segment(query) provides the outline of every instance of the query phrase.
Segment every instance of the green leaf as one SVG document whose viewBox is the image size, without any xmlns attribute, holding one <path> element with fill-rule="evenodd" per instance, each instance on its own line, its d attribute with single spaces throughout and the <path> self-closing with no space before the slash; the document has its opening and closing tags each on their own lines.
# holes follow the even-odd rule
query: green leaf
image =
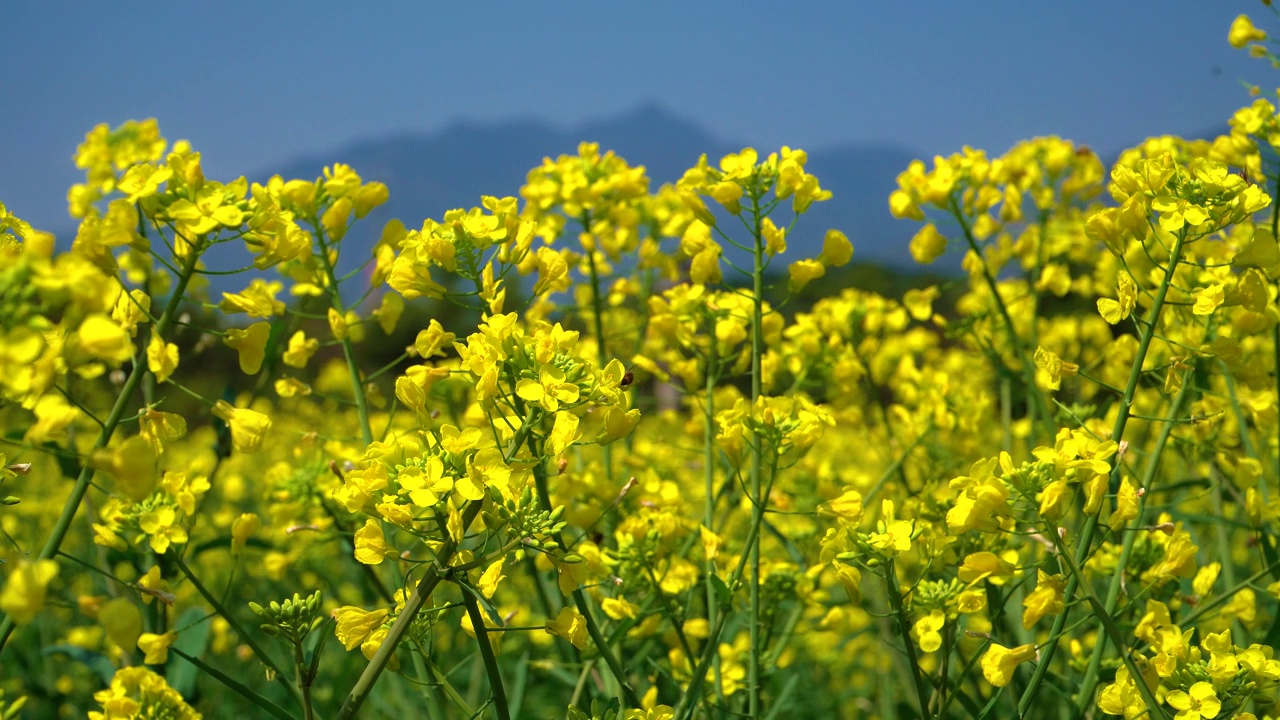
<svg viewBox="0 0 1280 720">
<path fill-rule="evenodd" d="M 235 692 L 259 707 L 268 714 L 280 720 L 296 720 L 293 716 L 270 700 L 196 657 L 187 654 L 176 647 L 171 647 L 170 651 L 211 676 Z"/>
<path fill-rule="evenodd" d="M 730 606 L 732 598 L 732 593 L 726 584 L 718 575 L 712 574 L 709 578 L 718 603 L 721 609 L 726 609 Z"/>
<path fill-rule="evenodd" d="M 193 607 L 188 609 L 179 616 L 175 628 L 186 628 L 179 634 L 172 647 L 194 657 L 201 657 L 207 649 L 209 640 L 210 626 L 206 613 L 199 608 Z M 184 697 L 192 697 L 198 675 L 197 667 L 189 663 L 169 663 L 166 673 L 166 680 L 171 687 Z"/>
<path fill-rule="evenodd" d="M 465 592 L 471 595 L 484 610 L 496 627 L 501 628 L 505 627 L 505 624 L 497 609 L 490 600 L 481 593 L 462 578 L 460 573 L 450 578 Z M 479 631 L 480 627 L 475 629 Z"/>
<path fill-rule="evenodd" d="M 105 655 L 76 646 L 63 644 L 42 647 L 41 653 L 46 656 L 62 654 L 67 656 L 92 670 L 105 684 L 109 684 L 116 670 L 115 665 Z"/>
</svg>

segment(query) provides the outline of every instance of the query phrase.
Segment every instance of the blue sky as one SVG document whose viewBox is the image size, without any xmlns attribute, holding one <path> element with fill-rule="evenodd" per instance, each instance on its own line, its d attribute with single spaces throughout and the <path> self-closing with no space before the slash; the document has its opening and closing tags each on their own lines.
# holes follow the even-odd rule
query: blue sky
<svg viewBox="0 0 1280 720">
<path fill-rule="evenodd" d="M 1244 79 L 1275 88 L 1280 74 L 1226 45 L 1227 26 L 1239 12 L 1248 12 L 1263 28 L 1280 28 L 1257 0 L 984 0 L 980 2 L 627 2 L 305 2 L 53 2 L 12 0 L 0 29 L 7 69 L 0 77 L 0 130 L 4 151 L 0 200 L 41 228 L 65 229 L 65 188 L 79 178 L 69 156 L 95 123 L 155 116 L 169 139 L 188 138 L 204 153 L 206 172 L 213 178 L 259 173 L 300 154 L 336 150 L 351 141 L 402 131 L 431 132 L 459 119 L 539 118 L 566 127 L 656 101 L 726 139 L 767 148 L 787 144 L 813 150 L 842 142 L 893 142 L 932 156 L 968 144 L 997 153 L 1023 137 L 1057 133 L 1110 153 L 1154 133 L 1199 133 L 1224 124 L 1232 110 L 1249 102 L 1238 82 Z"/>
</svg>

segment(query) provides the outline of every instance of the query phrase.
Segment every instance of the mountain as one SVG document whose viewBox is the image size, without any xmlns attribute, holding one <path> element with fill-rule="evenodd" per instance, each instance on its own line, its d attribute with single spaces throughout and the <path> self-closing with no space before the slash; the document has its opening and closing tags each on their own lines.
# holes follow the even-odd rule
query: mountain
<svg viewBox="0 0 1280 720">
<path fill-rule="evenodd" d="M 599 141 L 602 150 L 613 150 L 633 165 L 645 165 L 654 187 L 677 180 L 705 151 L 713 164 L 726 154 L 740 150 L 742 145 L 721 140 L 700 126 L 656 104 L 645 104 L 628 113 L 562 129 L 530 119 L 489 123 L 457 122 L 433 133 L 386 136 L 354 143 L 344 148 L 286 162 L 257 175 L 259 180 L 276 173 L 286 178 L 320 176 L 323 166 L 337 162 L 349 164 L 366 180 L 380 180 L 390 187 L 390 201 L 355 227 L 343 244 L 363 246 L 345 254 L 351 260 L 367 256 L 363 248 L 374 241 L 389 218 L 399 218 L 409 227 L 419 227 L 425 217 L 440 218 L 446 209 L 477 206 L 482 195 L 517 195 L 528 171 L 549 156 L 575 152 L 579 141 Z M 895 178 L 917 154 L 907 148 L 877 144 L 850 144 L 824 148 L 809 148 L 809 169 L 835 197 L 815 205 L 790 238 L 787 257 L 795 259 L 816 255 L 827 228 L 841 228 L 855 245 L 855 259 L 870 260 L 905 269 L 915 267 L 906 249 L 915 224 L 896 220 L 888 212 L 887 196 L 896 186 Z M 759 148 L 763 154 L 777 149 Z"/>
</svg>

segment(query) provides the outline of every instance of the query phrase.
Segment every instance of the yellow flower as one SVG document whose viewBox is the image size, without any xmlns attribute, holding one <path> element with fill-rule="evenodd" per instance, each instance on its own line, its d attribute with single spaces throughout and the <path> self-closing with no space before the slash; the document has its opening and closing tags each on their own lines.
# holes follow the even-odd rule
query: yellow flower
<svg viewBox="0 0 1280 720">
<path fill-rule="evenodd" d="M 451 347 L 455 337 L 455 333 L 445 332 L 438 320 L 431 318 L 428 328 L 419 332 L 414 343 L 414 349 L 421 358 L 426 359 L 438 355 L 444 356 L 443 348 Z"/>
<path fill-rule="evenodd" d="M 1100 314 L 1106 322 L 1113 325 L 1117 324 L 1130 315 L 1136 305 L 1137 289 L 1133 279 L 1127 272 L 1121 272 L 1118 276 L 1118 299 L 1114 300 L 1107 298 L 1102 298 L 1097 301 L 1097 306 Z"/>
<path fill-rule="evenodd" d="M 1056 390 L 1060 388 L 1062 378 L 1075 376 L 1080 368 L 1077 364 L 1064 361 L 1056 354 L 1041 347 L 1037 347 L 1033 360 L 1036 366 L 1048 376 L 1046 387 L 1051 390 Z M 1098 301 L 1100 306 L 1104 302 L 1115 302 L 1103 299 Z"/>
<path fill-rule="evenodd" d="M 612 619 L 616 620 L 631 619 L 637 618 L 642 608 L 622 598 L 611 598 L 606 598 L 601 601 L 601 608 L 606 615 Z"/>
<path fill-rule="evenodd" d="M 1030 644 L 1009 648 L 993 642 L 981 660 L 981 664 L 984 676 L 989 683 L 996 687 L 1003 687 L 1011 681 L 1014 670 L 1018 664 L 1036 659 L 1036 650 L 1034 645 Z"/>
<path fill-rule="evenodd" d="M 158 554 L 163 554 L 168 550 L 171 544 L 185 544 L 188 539 L 187 531 L 178 522 L 177 513 L 173 507 L 166 505 L 161 505 L 142 514 L 139 520 L 139 528 L 150 537 L 150 547 Z"/>
<path fill-rule="evenodd" d="M 169 718 L 173 720 L 200 720 L 203 716 L 188 705 L 179 693 L 169 686 L 164 678 L 143 667 L 127 667 L 119 669 L 112 678 L 110 687 L 94 694 L 94 698 L 103 708 L 105 713 L 90 711 L 88 715 L 89 720 L 131 720 L 135 718 Z"/>
<path fill-rule="evenodd" d="M 135 647 L 143 629 L 143 619 L 140 611 L 137 606 L 127 598 L 121 597 L 109 601 L 100 608 L 97 619 L 104 629 L 108 638 L 122 649 L 129 649 Z"/>
<path fill-rule="evenodd" d="M 480 450 L 467 461 L 467 473 L 456 482 L 455 488 L 464 499 L 471 500 L 483 500 L 485 488 L 491 485 L 506 490 L 511 478 L 511 469 L 506 463 L 502 453 L 497 447 L 488 447 Z"/>
<path fill-rule="evenodd" d="M 127 330 L 104 313 L 94 313 L 85 318 L 77 331 L 81 347 L 92 356 L 116 365 L 125 362 L 133 356 L 134 348 L 132 340 Z"/>
<path fill-rule="evenodd" d="M 1116 497 L 1116 507 L 1108 519 L 1108 524 L 1113 531 L 1119 531 L 1129 521 L 1136 518 L 1138 513 L 1138 494 L 1136 485 L 1131 478 L 1125 477 L 1122 481 Z"/>
<path fill-rule="evenodd" d="M 235 294 L 223 293 L 223 299 L 218 306 L 224 311 L 230 314 L 245 312 L 251 317 L 260 317 L 265 318 L 284 312 L 285 304 L 281 301 L 275 299 L 275 295 L 283 288 L 283 283 L 275 281 L 269 283 L 259 278 L 255 278 L 245 290 Z"/>
<path fill-rule="evenodd" d="M 1037 584 L 1035 589 L 1025 597 L 1023 603 L 1025 608 L 1023 618 L 1024 627 L 1029 629 L 1044 616 L 1061 613 L 1064 608 L 1063 595 L 1065 583 L 1061 575 L 1050 575 L 1041 570 L 1037 570 Z"/>
<path fill-rule="evenodd" d="M 842 522 L 848 524 L 856 524 L 863 515 L 863 495 L 855 489 L 845 489 L 843 493 L 821 507 L 824 512 L 829 512 Z"/>
<path fill-rule="evenodd" d="M 965 583 L 972 583 L 993 576 L 1002 577 L 1011 575 L 1015 569 L 1015 565 L 988 551 L 980 551 L 966 556 L 962 565 L 958 571 L 958 578 Z"/>
<path fill-rule="evenodd" d="M 213 414 L 228 423 L 231 433 L 233 446 L 236 451 L 244 453 L 258 452 L 272 421 L 267 415 L 250 409 L 233 407 L 225 401 L 218 400 L 213 410 Z"/>
<path fill-rule="evenodd" d="M 233 521 L 231 528 L 232 541 L 231 548 L 233 555 L 237 555 L 242 552 L 247 540 L 255 534 L 261 525 L 261 521 L 258 515 L 254 513 L 243 513 Z"/>
<path fill-rule="evenodd" d="M 1176 690 L 1166 695 L 1166 701 L 1172 707 L 1180 711 L 1175 720 L 1200 720 L 1204 718 L 1215 718 L 1221 710 L 1221 701 L 1217 698 L 1215 689 L 1210 682 L 1201 681 L 1193 684 L 1187 692 Z"/>
<path fill-rule="evenodd" d="M 1241 14 L 1236 17 L 1229 28 L 1228 41 L 1231 46 L 1238 49 L 1253 41 L 1264 41 L 1267 37 L 1266 32 L 1258 29 L 1247 15 Z"/>
<path fill-rule="evenodd" d="M 617 406 L 608 408 L 605 412 L 601 429 L 595 439 L 596 444 L 607 445 L 629 435 L 639 422 L 641 414 L 639 409 L 632 409 L 628 410 Z"/>
<path fill-rule="evenodd" d="M 1107 685 L 1099 695 L 1097 702 L 1098 708 L 1110 715 L 1122 715 L 1127 718 L 1134 718 L 1145 716 L 1147 712 L 1145 702 L 1129 675 L 1128 669 L 1122 666 L 1117 671 L 1114 684 Z"/>
<path fill-rule="evenodd" d="M 1219 307 L 1223 305 L 1225 298 L 1225 285 L 1218 283 L 1207 287 L 1195 289 L 1192 294 L 1195 299 L 1193 309 L 1194 315 L 1210 315 Z"/>
<path fill-rule="evenodd" d="M 552 429 L 547 439 L 547 453 L 554 458 L 563 454 L 565 450 L 577 440 L 579 436 L 578 430 L 579 418 L 571 413 L 567 412 L 556 412 Z"/>
<path fill-rule="evenodd" d="M 786 251 L 786 228 L 778 228 L 771 218 L 766 217 L 762 222 L 761 230 L 765 243 L 765 252 L 770 255 L 775 255 L 780 254 Z"/>
<path fill-rule="evenodd" d="M 846 265 L 852 258 L 854 249 L 847 236 L 839 230 L 829 229 L 824 236 L 823 249 L 818 259 L 825 265 L 831 267 L 840 267 Z"/>
<path fill-rule="evenodd" d="M 892 192 L 889 198 L 890 211 L 892 216 L 899 219 L 923 220 L 925 216 L 916 199 L 909 193 L 900 189 Z"/>
<path fill-rule="evenodd" d="M 789 280 L 788 287 L 793 293 L 800 290 L 813 280 L 823 276 L 826 269 L 822 263 L 816 260 L 804 259 L 791 263 L 788 267 Z"/>
<path fill-rule="evenodd" d="M 167 181 L 172 175 L 172 169 L 166 165 L 158 166 L 147 163 L 131 166 L 118 183 L 118 189 L 122 192 L 128 194 L 127 202 L 134 203 L 141 199 L 155 194 L 158 190 L 159 185 Z"/>
<path fill-rule="evenodd" d="M 151 447 L 154 454 L 158 456 L 162 453 L 164 443 L 183 437 L 187 431 L 186 421 L 181 415 L 161 412 L 149 407 L 143 413 L 139 420 L 139 436 L 145 439 Z"/>
<path fill-rule="evenodd" d="M 395 549 L 389 546 L 386 541 L 380 524 L 375 519 L 367 519 L 365 525 L 356 531 L 354 539 L 354 556 L 358 562 L 368 565 L 376 565 L 381 563 L 387 556 L 396 554 Z"/>
<path fill-rule="evenodd" d="M 535 256 L 538 278 L 532 290 L 534 295 L 538 295 L 558 292 L 568 289 L 572 283 L 567 262 L 561 253 L 545 246 L 539 248 Z"/>
<path fill-rule="evenodd" d="M 189 241 L 196 236 L 203 235 L 222 227 L 237 227 L 241 225 L 245 214 L 235 203 L 247 191 L 247 182 L 243 177 L 238 180 L 225 186 L 215 182 L 206 182 L 196 192 L 193 200 L 181 198 L 173 202 L 167 209 L 167 214 L 177 222 L 178 232 Z"/>
<path fill-rule="evenodd" d="M 54 560 L 38 560 L 33 562 L 22 558 L 13 566 L 0 593 L 0 608 L 18 625 L 24 624 L 32 620 L 44 607 L 47 585 L 58 575 L 59 567 Z"/>
<path fill-rule="evenodd" d="M 148 497 L 155 489 L 158 478 L 156 467 L 156 456 L 148 439 L 140 435 L 133 436 L 111 448 L 98 450 L 91 456 L 91 465 L 114 476 L 117 490 L 123 495 L 134 502 L 140 502 Z"/>
<path fill-rule="evenodd" d="M 538 405 L 548 412 L 557 412 L 561 403 L 570 404 L 576 403 L 580 397 L 580 389 L 576 383 L 567 382 L 564 371 L 558 367 L 550 364 L 545 364 L 540 368 L 538 380 L 523 378 L 517 383 L 516 392 L 521 399 Z"/>
<path fill-rule="evenodd" d="M 333 615 L 336 621 L 335 633 L 338 640 L 343 643 L 345 649 L 349 651 L 363 644 L 370 636 L 383 622 L 389 614 L 389 610 L 385 609 L 366 611 L 361 608 L 353 606 L 343 606 L 333 610 Z"/>
<path fill-rule="evenodd" d="M 714 244 L 697 252 L 691 259 L 689 273 L 691 281 L 698 284 L 715 284 L 722 281 L 722 271 L 720 265 L 721 248 Z"/>
<path fill-rule="evenodd" d="M 260 369 L 265 357 L 265 348 L 269 338 L 271 330 L 271 324 L 264 321 L 255 323 L 244 329 L 232 328 L 227 330 L 223 342 L 237 351 L 240 369 L 247 374 L 256 374 Z"/>
<path fill-rule="evenodd" d="M 388 634 L 390 628 L 380 628 L 373 631 L 365 641 L 360 644 L 360 649 L 363 656 L 368 660 L 372 660 Z M 399 669 L 399 658 L 394 654 L 392 654 L 387 664 L 387 669 L 394 672 Z"/>
<path fill-rule="evenodd" d="M 903 298 L 903 305 L 915 320 L 922 321 L 929 320 L 933 315 L 933 302 L 942 294 L 937 285 L 922 289 L 911 289 L 905 292 Z"/>
<path fill-rule="evenodd" d="M 319 341 L 315 339 L 308 339 L 303 331 L 299 330 L 294 333 L 289 340 L 287 348 L 283 354 L 283 361 L 286 365 L 297 368 L 305 368 L 309 360 L 319 350 Z"/>
<path fill-rule="evenodd" d="M 919 646 L 923 652 L 930 653 L 935 652 L 941 648 L 942 642 L 940 631 L 945 624 L 946 618 L 945 614 L 942 610 L 934 609 L 928 614 L 918 619 L 914 625 L 913 631 L 918 640 Z"/>
<path fill-rule="evenodd" d="M 873 533 L 869 538 L 869 544 L 887 557 L 894 557 L 911 549 L 911 536 L 914 529 L 911 521 L 895 519 L 894 512 L 895 507 L 892 500 L 886 499 L 882 501 L 882 509 L 881 532 Z"/>
<path fill-rule="evenodd" d="M 405 307 L 403 298 L 398 293 L 388 292 L 383 294 L 380 306 L 372 312 L 372 316 L 376 319 L 384 334 L 391 335 L 396 327 Z"/>
<path fill-rule="evenodd" d="M 443 462 L 439 457 L 432 456 L 427 458 L 423 466 L 409 465 L 400 470 L 397 479 L 402 493 L 406 493 L 415 506 L 426 508 L 433 506 L 439 501 L 441 496 L 453 489 L 455 478 L 445 473 Z"/>
<path fill-rule="evenodd" d="M 576 609 L 567 606 L 562 608 L 555 620 L 550 620 L 546 623 L 545 631 L 549 634 L 560 637 L 568 641 L 575 647 L 581 650 L 586 648 L 588 634 L 585 619 Z"/>
<path fill-rule="evenodd" d="M 837 562 L 832 562 L 836 577 L 845 591 L 849 602 L 856 604 L 861 602 L 860 582 L 862 578 L 860 570 L 855 566 Z"/>
<path fill-rule="evenodd" d="M 145 653 L 144 663 L 153 665 L 163 664 L 167 661 L 169 648 L 176 639 L 178 634 L 174 631 L 170 631 L 163 634 L 143 633 L 137 641 L 137 647 Z"/>
<path fill-rule="evenodd" d="M 506 577 L 502 573 L 505 562 L 505 558 L 499 558 L 496 562 L 492 563 L 482 574 L 477 586 L 485 598 L 492 598 L 499 584 Z"/>
<path fill-rule="evenodd" d="M 909 250 L 915 261 L 921 264 L 931 264 L 946 251 L 947 239 L 940 234 L 936 226 L 932 223 L 927 223 L 913 237 L 909 244 Z"/>
<path fill-rule="evenodd" d="M 172 343 L 165 343 L 159 335 L 152 335 L 147 350 L 148 367 L 154 375 L 157 382 L 162 383 L 166 381 L 176 369 L 179 361 L 179 354 L 178 347 Z"/>
<path fill-rule="evenodd" d="M 339 340 L 344 340 L 348 337 L 349 325 L 346 318 L 334 308 L 330 307 L 327 315 L 329 326 L 334 337 Z"/>
</svg>

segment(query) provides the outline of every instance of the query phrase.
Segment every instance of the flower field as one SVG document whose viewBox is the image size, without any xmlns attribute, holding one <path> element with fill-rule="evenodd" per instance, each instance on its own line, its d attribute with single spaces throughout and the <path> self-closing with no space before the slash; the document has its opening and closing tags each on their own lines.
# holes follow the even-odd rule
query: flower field
<svg viewBox="0 0 1280 720">
<path fill-rule="evenodd" d="M 1087 146 L 1052 136 L 1026 141 L 997 156 L 971 148 L 904 168 L 888 201 L 919 264 L 962 254 L 964 276 L 891 296 L 824 283 L 852 261 L 859 229 L 811 227 L 805 213 L 831 197 L 798 148 L 695 158 L 678 183 L 655 187 L 641 162 L 590 143 L 531 169 L 523 187 L 496 188 L 470 209 L 434 208 L 372 228 L 364 218 L 396 190 L 337 163 L 317 178 L 206 179 L 200 152 L 148 120 L 92 128 L 74 155 L 86 178 L 67 193 L 79 231 L 63 243 L 0 210 L 0 718 L 184 719 L 519 718 L 642 720 L 757 718 L 1275 718 L 1280 680 L 1280 342 L 1280 116 L 1256 85 L 1224 135 L 1207 140 L 1151 137 L 1108 164 Z M 1243 15 L 1230 24 L 1229 43 L 1279 67 L 1264 32 Z"/>
</svg>

